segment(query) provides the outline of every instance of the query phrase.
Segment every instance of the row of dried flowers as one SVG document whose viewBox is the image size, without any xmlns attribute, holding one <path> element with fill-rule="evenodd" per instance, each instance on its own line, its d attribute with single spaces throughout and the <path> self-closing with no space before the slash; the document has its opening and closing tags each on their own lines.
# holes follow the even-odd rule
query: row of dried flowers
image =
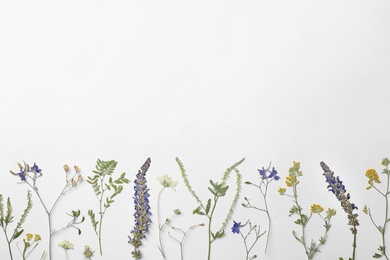
<svg viewBox="0 0 390 260">
<path fill-rule="evenodd" d="M 180 258 L 184 259 L 183 249 L 186 236 L 195 228 L 201 226 L 207 226 L 207 241 L 208 245 L 207 260 L 212 259 L 212 242 L 225 236 L 225 231 L 238 202 L 242 187 L 242 175 L 238 169 L 243 159 L 234 164 L 224 172 L 220 181 L 210 180 L 209 190 L 211 197 L 203 201 L 197 194 L 191 185 L 182 161 L 176 158 L 184 184 L 199 205 L 191 213 L 203 216 L 206 223 L 192 225 L 186 231 L 172 226 L 177 235 L 167 232 L 180 246 Z M 291 198 L 293 205 L 289 212 L 291 216 L 296 216 L 295 224 L 299 226 L 299 231 L 293 230 L 292 234 L 303 248 L 307 259 L 313 259 L 326 242 L 331 226 L 331 220 L 336 214 L 336 210 L 329 208 L 324 212 L 324 208 L 318 204 L 311 205 L 309 214 L 306 214 L 298 199 L 298 188 L 299 180 L 303 176 L 299 162 L 293 162 L 285 181 L 286 187 L 279 187 L 278 192 L 282 195 Z M 74 165 L 74 173 L 67 165 L 63 166 L 66 173 L 66 182 L 51 208 L 46 205 L 37 186 L 39 178 L 43 176 L 42 169 L 35 163 L 31 166 L 25 163 L 18 163 L 19 171 L 10 171 L 20 179 L 20 183 L 27 184 L 36 195 L 43 207 L 47 216 L 49 230 L 47 252 L 43 251 L 40 259 L 52 259 L 52 238 L 60 232 L 69 228 L 75 228 L 80 236 L 81 231 L 78 225 L 86 220 L 79 210 L 72 210 L 69 214 L 70 220 L 67 225 L 59 229 L 53 227 L 53 212 L 62 196 L 72 190 L 83 180 L 78 167 Z M 97 210 L 88 210 L 88 215 L 99 244 L 99 253 L 103 256 L 102 232 L 103 220 L 108 208 L 113 205 L 117 196 L 121 193 L 125 185 L 130 182 L 126 177 L 126 172 L 114 178 L 117 162 L 113 160 L 107 161 L 97 160 L 96 167 L 92 175 L 87 177 L 87 181 L 91 186 L 98 203 Z M 246 260 L 257 258 L 252 252 L 256 243 L 266 232 L 265 254 L 267 254 L 271 233 L 271 215 L 268 205 L 267 197 L 270 183 L 280 180 L 276 170 L 270 165 L 266 168 L 258 169 L 259 179 L 258 185 L 248 181 L 244 184 L 257 188 L 263 199 L 263 206 L 251 204 L 251 199 L 244 198 L 243 207 L 264 213 L 268 217 L 267 230 L 262 232 L 259 225 L 253 224 L 249 219 L 243 222 L 233 221 L 232 232 L 242 237 Z M 140 247 L 149 230 L 151 223 L 151 215 L 146 175 L 151 163 L 149 157 L 138 172 L 134 181 L 134 227 L 130 232 L 128 243 L 133 247 L 132 255 L 133 259 L 141 259 L 142 255 Z M 365 205 L 363 211 L 370 219 L 380 235 L 382 242 L 373 258 L 384 258 L 389 259 L 386 247 L 386 239 L 385 235 L 387 224 L 390 220 L 389 215 L 390 174 L 389 167 L 390 159 L 384 158 L 381 163 L 384 167 L 382 172 L 386 177 L 385 191 L 376 186 L 381 183 L 377 171 L 369 168 L 366 172 L 369 185 L 367 189 L 373 188 L 384 198 L 385 214 L 383 224 L 379 224 L 372 216 L 370 208 Z M 352 252 L 350 260 L 356 260 L 355 252 L 358 222 L 357 206 L 350 201 L 350 196 L 339 177 L 334 174 L 325 163 L 321 161 L 320 165 L 324 172 L 325 179 L 328 184 L 327 189 L 332 192 L 340 203 L 348 218 L 348 224 L 352 233 Z M 31 190 L 27 191 L 27 206 L 12 232 L 9 231 L 9 226 L 14 220 L 12 205 L 9 197 L 4 204 L 4 197 L 0 193 L 0 226 L 4 233 L 10 259 L 14 259 L 11 244 L 19 238 L 24 232 L 22 226 L 33 206 Z M 162 258 L 166 259 L 163 243 L 163 229 L 170 224 L 174 217 L 181 214 L 179 209 L 173 210 L 173 216 L 162 222 L 160 214 L 160 203 L 161 193 L 167 188 L 175 188 L 178 183 L 166 174 L 157 178 L 163 188 L 158 192 L 157 211 L 159 247 Z M 214 213 L 220 199 L 225 196 L 230 187 L 227 183 L 231 173 L 235 173 L 235 190 L 233 199 L 219 228 L 214 230 Z M 23 239 L 23 247 L 16 246 L 23 260 L 27 258 L 38 245 L 41 239 L 40 235 L 27 233 Z M 324 223 L 324 233 L 319 239 L 307 239 L 307 225 L 314 215 L 319 216 Z M 69 240 L 63 240 L 59 245 L 65 252 L 66 258 L 69 250 L 75 249 L 73 245 Z M 87 244 L 83 252 L 85 259 L 92 259 L 95 253 Z"/>
</svg>

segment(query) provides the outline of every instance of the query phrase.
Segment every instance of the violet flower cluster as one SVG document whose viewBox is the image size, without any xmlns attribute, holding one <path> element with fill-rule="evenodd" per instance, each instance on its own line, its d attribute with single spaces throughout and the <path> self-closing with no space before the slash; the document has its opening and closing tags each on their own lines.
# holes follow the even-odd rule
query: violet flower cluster
<svg viewBox="0 0 390 260">
<path fill-rule="evenodd" d="M 327 187 L 332 193 L 336 195 L 336 198 L 340 201 L 341 205 L 344 210 L 348 215 L 349 223 L 349 225 L 353 226 L 357 226 L 359 225 L 358 218 L 357 220 L 358 215 L 357 213 L 353 213 L 353 210 L 358 209 L 358 208 L 355 204 L 350 202 L 350 194 L 346 192 L 345 186 L 343 184 L 339 177 L 335 177 L 334 174 L 324 162 L 320 162 L 321 166 L 324 171 L 324 176 L 326 177 L 326 181 L 329 185 Z"/>
<path fill-rule="evenodd" d="M 134 250 L 132 253 L 133 258 L 138 259 L 142 259 L 142 252 L 138 249 L 142 244 L 141 240 L 144 238 L 148 231 L 151 221 L 150 217 L 151 215 L 149 201 L 149 190 L 147 187 L 146 173 L 150 166 L 151 160 L 152 159 L 148 158 L 139 171 L 134 182 L 135 186 L 134 187 L 135 192 L 134 197 L 134 205 L 135 211 L 134 215 L 135 219 L 135 226 L 131 232 L 133 235 L 132 239 L 129 235 L 129 244 L 134 245 Z"/>
<path fill-rule="evenodd" d="M 356 208 L 357 211 L 358 207 L 355 204 L 350 202 L 350 194 L 346 192 L 345 187 L 339 177 L 335 177 L 334 174 L 327 165 L 323 162 L 319 163 L 324 171 L 324 176 L 326 177 L 326 181 L 329 185 L 327 187 L 332 193 L 336 195 L 336 197 L 340 202 L 343 209 L 348 215 L 349 220 L 348 225 L 352 226 L 351 231 L 354 237 L 352 247 L 353 247 L 352 258 L 349 259 L 355 260 L 356 237 L 357 233 L 357 226 L 359 226 L 358 218 L 358 214 L 353 212 Z"/>
</svg>

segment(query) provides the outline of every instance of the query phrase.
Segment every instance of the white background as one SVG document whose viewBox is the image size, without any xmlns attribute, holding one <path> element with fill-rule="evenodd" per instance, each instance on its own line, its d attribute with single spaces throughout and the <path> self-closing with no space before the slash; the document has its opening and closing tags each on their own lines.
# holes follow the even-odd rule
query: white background
<svg viewBox="0 0 390 260">
<path fill-rule="evenodd" d="M 147 176 L 150 189 L 153 224 L 142 248 L 144 259 L 161 259 L 158 249 L 156 209 L 157 194 L 161 188 L 155 177 L 166 174 L 179 181 L 176 191 L 166 190 L 162 197 L 162 217 L 170 216 L 172 209 L 179 208 L 184 213 L 173 220 L 172 224 L 183 229 L 206 220 L 191 213 L 198 206 L 183 185 L 174 157 L 179 156 L 186 168 L 193 187 L 205 202 L 210 195 L 207 189 L 210 178 L 217 182 L 226 168 L 245 156 L 245 162 L 239 167 L 244 180 L 259 181 L 257 169 L 272 162 L 282 178 L 278 183 L 272 183 L 268 196 L 273 223 L 269 254 L 263 255 L 265 238 L 260 239 L 254 250 L 260 259 L 305 259 L 303 249 L 290 233 L 299 228 L 287 214 L 293 202 L 288 198 L 279 196 L 276 191 L 282 185 L 293 160 L 301 162 L 303 173 L 298 193 L 306 213 L 313 202 L 338 210 L 328 240 L 315 259 L 337 259 L 350 257 L 352 239 L 346 216 L 335 197 L 328 190 L 319 163 L 323 159 L 344 182 L 353 202 L 359 206 L 359 219 L 357 259 L 369 259 L 380 243 L 380 236 L 361 209 L 367 202 L 382 222 L 383 200 L 374 190 L 366 191 L 367 180 L 363 173 L 369 168 L 383 169 L 380 163 L 383 157 L 390 156 L 389 91 L 390 75 L 390 3 L 385 1 L 101 1 L 4 1 L 0 4 L 0 193 L 11 198 L 17 219 L 25 204 L 27 185 L 17 184 L 18 180 L 8 170 L 17 170 L 17 162 L 37 163 L 45 173 L 38 184 L 47 204 L 51 205 L 64 183 L 63 164 L 78 165 L 84 177 L 90 175 L 97 159 L 118 161 L 117 174 L 125 171 L 131 182 L 147 157 L 151 157 L 152 164 Z M 133 187 L 129 184 L 107 213 L 103 233 L 104 254 L 93 259 L 130 259 L 131 248 L 126 241 L 133 224 Z M 86 217 L 89 208 L 98 209 L 90 184 L 84 182 L 60 201 L 53 217 L 57 229 L 66 223 L 65 212 L 80 208 Z M 65 259 L 64 251 L 56 245 L 65 238 L 75 243 L 75 250 L 68 253 L 71 259 L 82 259 L 81 251 L 86 244 L 98 251 L 97 240 L 88 219 L 81 226 L 83 232 L 80 237 L 71 229 L 54 237 L 54 259 Z M 213 243 L 212 259 L 244 259 L 245 251 L 240 236 L 230 233 L 231 221 L 223 238 Z M 25 224 L 26 231 L 40 234 L 43 239 L 32 259 L 47 248 L 46 215 L 34 194 L 34 207 Z M 185 260 L 205 259 L 207 252 L 207 228 L 198 228 L 189 235 L 185 243 Z M 239 206 L 233 216 L 236 221 L 259 223 L 265 231 L 267 223 L 265 215 Z M 179 259 L 179 246 L 165 234 L 169 228 L 162 235 L 168 259 Z M 232 197 L 234 182 L 232 177 L 230 195 L 220 202 L 215 224 L 217 230 Z M 244 186 L 240 202 L 245 195 L 261 206 L 260 193 L 251 187 Z M 308 237 L 318 238 L 323 224 L 314 220 L 308 227 Z M 0 259 L 7 259 L 5 240 L 0 234 Z M 14 254 L 19 255 L 14 244 Z"/>
</svg>

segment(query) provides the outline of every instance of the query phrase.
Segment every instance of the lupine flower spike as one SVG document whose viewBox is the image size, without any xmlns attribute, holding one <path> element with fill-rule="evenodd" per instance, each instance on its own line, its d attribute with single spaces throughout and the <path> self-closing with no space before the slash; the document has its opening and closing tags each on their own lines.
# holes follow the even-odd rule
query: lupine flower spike
<svg viewBox="0 0 390 260">
<path fill-rule="evenodd" d="M 363 211 L 365 214 L 369 215 L 371 221 L 377 230 L 380 234 L 382 244 L 378 248 L 379 253 L 375 253 L 372 258 L 379 258 L 383 256 L 388 260 L 389 258 L 387 254 L 386 239 L 386 231 L 387 225 L 390 220 L 389 210 L 390 180 L 390 172 L 389 167 L 390 161 L 388 158 L 384 158 L 381 164 L 385 167 L 382 172 L 386 177 L 386 189 L 383 193 L 377 186 L 377 184 L 381 183 L 378 174 L 375 169 L 368 169 L 365 174 L 368 179 L 368 183 L 369 185 L 366 189 L 368 190 L 373 188 L 384 198 L 385 214 L 383 224 L 379 225 L 375 222 L 373 217 L 371 213 L 371 209 L 366 205 L 364 206 Z"/>
<path fill-rule="evenodd" d="M 302 172 L 300 169 L 300 162 L 293 162 L 293 166 L 289 170 L 289 174 L 286 178 L 286 186 L 292 188 L 292 195 L 286 193 L 286 188 L 279 188 L 278 192 L 282 195 L 288 196 L 293 198 L 294 206 L 289 210 L 290 215 L 288 216 L 297 215 L 299 216 L 294 223 L 301 226 L 301 235 L 299 236 L 296 231 L 293 230 L 292 233 L 294 237 L 304 248 L 308 260 L 312 259 L 319 250 L 320 246 L 324 245 L 327 239 L 327 235 L 329 230 L 331 226 L 330 222 L 332 217 L 336 214 L 335 210 L 329 208 L 326 213 L 324 218 L 321 213 L 325 210 L 322 206 L 318 204 L 312 204 L 310 208 L 310 214 L 309 216 L 303 213 L 303 209 L 298 201 L 298 193 L 297 186 L 300 182 L 299 181 L 299 177 L 303 176 Z M 318 245 L 313 239 L 309 245 L 307 242 L 306 229 L 307 225 L 311 218 L 316 213 L 324 222 L 324 226 L 325 230 L 323 236 L 319 238 Z"/>
<path fill-rule="evenodd" d="M 135 224 L 133 229 L 131 232 L 133 237 L 129 237 L 129 244 L 133 245 L 134 249 L 132 252 L 132 257 L 135 259 L 142 259 L 142 254 L 139 248 L 142 244 L 141 240 L 145 238 L 145 237 L 148 232 L 151 221 L 150 217 L 151 215 L 149 201 L 149 190 L 147 187 L 146 173 L 149 169 L 152 159 L 148 158 L 139 171 L 134 182 L 135 185 L 134 188 L 135 193 L 133 198 L 134 200 L 134 206 L 135 210 L 134 217 Z"/>
<path fill-rule="evenodd" d="M 252 208 L 266 213 L 268 220 L 268 227 L 266 244 L 265 249 L 265 255 L 267 252 L 268 246 L 270 238 L 271 230 L 271 217 L 269 211 L 267 200 L 267 196 L 268 188 L 269 184 L 273 181 L 277 181 L 281 178 L 277 175 L 277 172 L 273 166 L 271 171 L 270 169 L 271 167 L 271 163 L 268 168 L 264 169 L 264 167 L 263 166 L 261 170 L 258 170 L 260 178 L 260 182 L 258 185 L 248 181 L 244 184 L 252 185 L 259 189 L 262 195 L 264 203 L 264 208 L 260 208 L 251 204 L 249 199 L 248 198 L 244 198 L 246 202 L 242 204 L 242 206 L 248 208 Z"/>
<path fill-rule="evenodd" d="M 351 231 L 353 235 L 353 242 L 352 247 L 353 245 L 352 258 L 349 259 L 355 260 L 356 239 L 357 233 L 357 226 L 359 226 L 358 218 L 358 214 L 353 211 L 358 209 L 356 205 L 350 201 L 350 194 L 346 192 L 345 187 L 339 177 L 335 177 L 334 174 L 327 165 L 322 161 L 320 164 L 325 174 L 323 174 L 326 178 L 327 185 L 328 190 L 332 192 L 340 202 L 343 209 L 347 214 L 349 220 L 348 225 L 352 226 Z"/>
</svg>

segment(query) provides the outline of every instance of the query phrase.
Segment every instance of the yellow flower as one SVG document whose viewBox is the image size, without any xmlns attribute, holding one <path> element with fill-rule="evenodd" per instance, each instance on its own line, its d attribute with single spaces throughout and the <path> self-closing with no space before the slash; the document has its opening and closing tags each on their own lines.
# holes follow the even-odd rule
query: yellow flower
<svg viewBox="0 0 390 260">
<path fill-rule="evenodd" d="M 284 188 L 280 187 L 278 190 L 278 192 L 281 194 L 279 195 L 284 195 L 286 191 L 286 188 Z"/>
<path fill-rule="evenodd" d="M 336 215 L 336 210 L 334 209 L 328 208 L 327 212 L 326 213 L 326 217 L 324 218 L 329 219 L 331 218 L 331 217 Z"/>
<path fill-rule="evenodd" d="M 322 206 L 318 204 L 315 204 L 311 205 L 311 212 L 314 213 L 320 213 L 324 210 Z"/>
<path fill-rule="evenodd" d="M 286 185 L 289 187 L 293 186 L 295 183 L 295 185 L 299 184 L 299 180 L 298 182 L 296 175 L 292 174 L 288 174 L 290 175 L 286 176 Z"/>
<path fill-rule="evenodd" d="M 41 238 L 39 234 L 35 234 L 34 239 L 34 241 L 40 241 L 41 239 Z"/>
<path fill-rule="evenodd" d="M 26 240 L 29 241 L 32 239 L 33 235 L 34 234 L 28 233 L 26 235 Z"/>
<path fill-rule="evenodd" d="M 379 177 L 375 169 L 369 169 L 367 170 L 365 175 L 367 176 L 369 180 L 368 179 L 369 186 L 365 188 L 368 189 L 372 188 L 374 182 L 375 183 L 381 183 L 379 179 Z"/>
<path fill-rule="evenodd" d="M 368 214 L 369 209 L 368 209 L 367 205 L 364 205 L 364 207 L 362 211 L 364 212 L 362 213 Z"/>
</svg>

